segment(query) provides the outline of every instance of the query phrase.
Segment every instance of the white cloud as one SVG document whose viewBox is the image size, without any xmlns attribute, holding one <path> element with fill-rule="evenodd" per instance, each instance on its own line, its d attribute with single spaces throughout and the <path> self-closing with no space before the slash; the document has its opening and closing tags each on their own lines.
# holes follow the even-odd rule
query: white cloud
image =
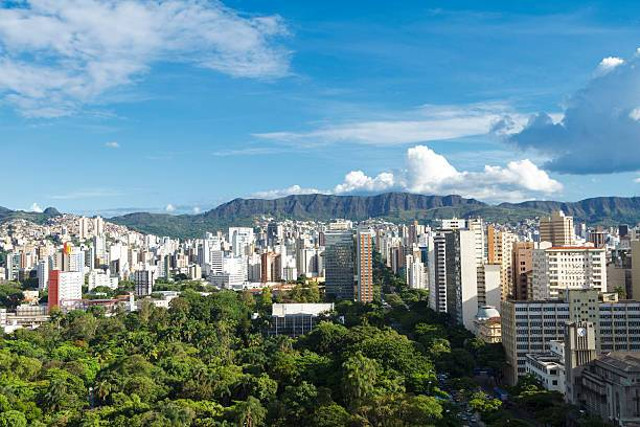
<svg viewBox="0 0 640 427">
<path fill-rule="evenodd" d="M 176 207 L 172 204 L 168 204 L 165 208 L 165 211 L 169 213 L 172 213 L 176 211 Z"/>
<path fill-rule="evenodd" d="M 178 0 L 149 1 L 141 0 L 26 0 L 17 8 L 11 8 L 5 2 L 0 3 L 0 91 L 6 100 L 26 116 L 53 117 L 71 114 L 108 91 L 135 83 L 158 62 L 180 62 L 221 72 L 235 77 L 262 78 L 279 77 L 288 74 L 289 52 L 276 43 L 279 37 L 287 34 L 286 27 L 279 16 L 254 17 L 242 15 L 218 2 L 201 0 L 182 1 Z"/>
<path fill-rule="evenodd" d="M 425 105 L 413 111 L 405 112 L 394 118 L 372 121 L 355 121 L 339 124 L 332 124 L 305 132 L 275 132 L 253 134 L 259 138 L 289 144 L 310 146 L 345 142 L 372 145 L 394 145 L 453 139 L 486 134 L 493 131 L 499 124 L 503 132 L 514 127 L 519 130 L 524 124 L 525 117 L 512 111 L 507 105 L 495 103 L 456 106 L 445 106 Z M 507 116 L 511 121 L 507 124 L 504 120 Z"/>
<path fill-rule="evenodd" d="M 86 190 L 80 191 L 75 191 L 63 194 L 52 195 L 48 198 L 59 200 L 71 200 L 93 198 L 111 197 L 115 197 L 121 195 L 122 193 L 118 191 L 110 189 L 103 189 L 97 188 L 95 189 Z"/>
<path fill-rule="evenodd" d="M 198 214 L 201 213 L 201 208 L 197 206 L 193 207 L 193 212 L 194 214 Z"/>
<path fill-rule="evenodd" d="M 334 188 L 333 192 L 337 194 L 346 193 L 356 191 L 379 192 L 394 188 L 395 184 L 394 173 L 385 172 L 381 173 L 375 177 L 369 177 L 361 170 L 349 172 L 345 177 L 344 182 L 338 185 Z"/>
<path fill-rule="evenodd" d="M 596 76 L 601 76 L 609 72 L 615 68 L 625 63 L 624 59 L 617 57 L 610 56 L 603 58 L 597 67 L 595 73 Z"/>
<path fill-rule="evenodd" d="M 392 172 L 383 172 L 372 178 L 359 170 L 347 173 L 343 182 L 337 185 L 331 190 L 304 189 L 297 184 L 286 189 L 267 191 L 256 194 L 257 197 L 275 198 L 293 194 L 305 194 L 312 193 L 335 194 L 369 193 L 389 191 L 404 191 L 423 194 L 436 194 L 440 195 L 453 194 L 490 201 L 518 201 L 542 195 L 548 195 L 562 191 L 563 185 L 552 178 L 528 159 L 508 162 L 506 166 L 496 166 L 486 165 L 482 171 L 459 171 L 444 157 L 426 146 L 418 145 L 407 150 L 406 163 L 405 168 Z"/>
<path fill-rule="evenodd" d="M 113 148 L 115 149 L 120 148 L 120 144 L 118 142 L 114 141 L 110 141 L 110 142 L 105 143 L 105 147 L 109 148 Z"/>
<path fill-rule="evenodd" d="M 304 188 L 298 185 L 293 185 L 283 189 L 270 190 L 257 192 L 252 195 L 252 197 L 264 199 L 271 199 L 289 196 L 289 195 L 312 194 L 322 193 L 325 194 L 329 193 L 329 191 L 324 191 L 313 188 Z"/>
<path fill-rule="evenodd" d="M 29 209 L 30 212 L 41 213 L 44 211 L 42 207 L 36 203 L 34 202 Z"/>
<path fill-rule="evenodd" d="M 532 149 L 550 159 L 543 167 L 554 172 L 577 174 L 603 174 L 638 170 L 640 163 L 640 151 L 638 147 L 640 140 L 640 56 L 636 55 L 626 61 L 615 57 L 604 58 L 596 70 L 596 74 L 586 85 L 571 96 L 567 101 L 564 113 L 559 122 L 546 113 L 535 114 L 521 132 L 512 135 L 507 139 L 523 150 Z"/>
</svg>

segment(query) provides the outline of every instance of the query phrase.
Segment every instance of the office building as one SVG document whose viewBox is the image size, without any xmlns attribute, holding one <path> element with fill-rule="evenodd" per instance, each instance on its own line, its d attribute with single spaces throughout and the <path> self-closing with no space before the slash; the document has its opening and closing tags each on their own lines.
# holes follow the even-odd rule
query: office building
<svg viewBox="0 0 640 427">
<path fill-rule="evenodd" d="M 80 272 L 68 272 L 57 270 L 53 270 L 49 272 L 48 291 L 48 308 L 51 309 L 55 307 L 63 308 L 68 305 L 72 304 L 74 300 L 78 300 L 82 298 L 82 286 L 84 283 L 84 275 Z"/>
<path fill-rule="evenodd" d="M 596 289 L 577 289 L 562 291 L 559 298 L 540 301 L 521 301 L 513 300 L 503 301 L 501 305 L 502 339 L 507 361 L 506 379 L 513 384 L 517 381 L 517 377 L 525 374 L 526 355 L 549 352 L 551 341 L 564 339 L 564 327 L 567 322 L 591 322 L 593 326 L 593 334 L 596 352 L 619 351 L 640 351 L 640 301 L 619 300 L 616 294 L 599 294 Z"/>
<path fill-rule="evenodd" d="M 493 226 L 489 226 L 487 230 L 488 252 L 488 256 L 487 260 L 489 264 L 500 266 L 500 273 L 501 295 L 502 299 L 513 298 L 515 295 L 513 272 L 513 246 L 517 241 L 517 236 L 509 231 L 502 231 L 497 229 Z"/>
<path fill-rule="evenodd" d="M 588 412 L 597 416 L 607 422 L 622 426 L 635 426 L 640 425 L 640 353 L 620 352 L 603 353 L 584 366 L 575 381 L 576 385 L 580 387 L 580 394 L 578 399 L 575 403 L 585 408 Z"/>
<path fill-rule="evenodd" d="M 151 295 L 153 292 L 153 287 L 155 284 L 156 277 L 156 273 L 153 269 L 136 270 L 133 276 L 133 280 L 135 284 L 135 288 L 136 296 L 142 296 Z"/>
<path fill-rule="evenodd" d="M 534 242 L 514 242 L 513 247 L 513 265 L 512 269 L 513 275 L 513 299 L 521 300 L 532 299 L 532 290 L 529 289 L 529 281 L 532 276 L 533 266 L 533 253 L 535 245 Z"/>
<path fill-rule="evenodd" d="M 260 281 L 263 283 L 274 282 L 279 281 L 281 277 L 280 274 L 280 254 L 271 252 L 261 254 L 261 261 L 260 265 L 261 269 L 261 277 Z"/>
<path fill-rule="evenodd" d="M 583 247 L 552 247 L 544 249 L 535 249 L 532 256 L 533 268 L 532 291 L 533 299 L 557 298 L 562 289 L 595 289 L 601 292 L 606 292 L 607 288 L 606 261 L 606 252 L 605 248 Z"/>
<path fill-rule="evenodd" d="M 334 303 L 290 303 L 286 304 L 280 303 L 273 303 L 272 310 L 271 326 L 269 332 L 270 335 L 287 335 L 293 337 L 299 336 L 309 332 L 318 324 L 320 314 L 332 312 L 334 308 Z"/>
<path fill-rule="evenodd" d="M 373 301 L 373 294 L 374 290 L 373 283 L 373 239 L 374 235 L 372 231 L 367 229 L 358 229 L 356 235 L 357 244 L 356 263 L 356 294 L 355 296 L 357 301 L 365 303 Z"/>
<path fill-rule="evenodd" d="M 479 307 L 478 300 L 478 269 L 476 255 L 475 234 L 473 230 L 462 229 L 454 230 L 440 230 L 434 236 L 434 248 L 430 264 L 434 266 L 430 279 L 430 306 L 436 311 L 449 313 L 459 324 L 463 324 L 469 331 L 474 329 L 474 319 Z"/>
<path fill-rule="evenodd" d="M 575 232 L 574 228 L 573 217 L 566 216 L 562 211 L 554 211 L 550 217 L 544 217 L 540 219 L 540 242 L 550 242 L 552 246 L 571 246 L 575 244 Z"/>
<path fill-rule="evenodd" d="M 353 234 L 351 230 L 330 231 L 325 232 L 325 287 L 327 295 L 340 299 L 353 300 L 355 296 L 355 291 L 354 286 L 355 282 L 356 256 Z"/>
</svg>

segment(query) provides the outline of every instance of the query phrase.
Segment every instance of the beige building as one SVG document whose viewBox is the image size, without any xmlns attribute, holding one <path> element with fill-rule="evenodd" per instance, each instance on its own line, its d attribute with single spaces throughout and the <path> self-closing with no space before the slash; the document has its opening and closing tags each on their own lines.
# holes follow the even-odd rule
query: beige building
<svg viewBox="0 0 640 427">
<path fill-rule="evenodd" d="M 551 216 L 542 218 L 540 220 L 540 241 L 545 242 L 549 242 L 554 246 L 570 246 L 575 244 L 575 235 L 573 217 L 568 217 L 561 211 L 555 211 Z"/>
<path fill-rule="evenodd" d="M 356 300 L 360 302 L 369 302 L 373 301 L 373 240 L 374 235 L 372 231 L 365 229 L 359 229 L 356 236 L 357 242 L 356 285 Z"/>
<path fill-rule="evenodd" d="M 499 312 L 494 306 L 481 306 L 479 309 L 474 322 L 476 336 L 483 340 L 484 342 L 492 344 L 501 342 L 501 321 Z"/>
<path fill-rule="evenodd" d="M 625 351 L 640 351 L 640 301 L 626 300 L 619 301 L 616 294 L 598 294 L 596 290 L 587 289 L 585 290 L 571 290 L 561 293 L 561 297 L 553 300 L 537 301 L 519 301 L 513 300 L 503 301 L 501 305 L 502 339 L 507 361 L 505 375 L 508 382 L 514 385 L 518 377 L 526 373 L 526 354 L 539 354 L 549 352 L 552 340 L 564 340 L 564 330 L 566 322 L 589 322 L 593 324 L 596 352 Z"/>
<path fill-rule="evenodd" d="M 518 300 L 526 300 L 529 294 L 528 285 L 528 275 L 533 269 L 533 251 L 535 246 L 533 242 L 515 242 L 513 246 L 513 277 L 514 283 L 513 287 L 514 291 L 514 298 Z"/>
<path fill-rule="evenodd" d="M 500 265 L 501 298 L 504 300 L 515 295 L 513 283 L 513 246 L 517 241 L 517 236 L 511 232 L 505 231 L 501 231 L 492 226 L 487 227 L 488 257 L 488 264 Z"/>
<path fill-rule="evenodd" d="M 636 299 L 640 299 L 640 240 L 634 240 L 630 242 L 631 250 L 631 263 L 632 297 Z"/>
<path fill-rule="evenodd" d="M 597 415 L 606 421 L 622 426 L 640 426 L 640 354 L 625 352 L 614 352 L 606 354 L 602 354 L 582 368 L 580 376 L 575 379 L 580 389 L 579 403 L 590 413 Z"/>
<path fill-rule="evenodd" d="M 583 247 L 566 247 L 552 247 L 544 249 L 534 249 L 532 259 L 533 263 L 532 294 L 534 299 L 557 298 L 562 289 L 595 289 L 601 292 L 607 292 L 606 255 L 605 248 Z"/>
</svg>

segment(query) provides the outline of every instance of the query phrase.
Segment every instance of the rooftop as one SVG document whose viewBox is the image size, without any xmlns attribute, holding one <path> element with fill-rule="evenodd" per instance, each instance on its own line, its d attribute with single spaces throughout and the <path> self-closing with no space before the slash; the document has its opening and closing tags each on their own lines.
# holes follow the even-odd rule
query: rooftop
<svg viewBox="0 0 640 427">
<path fill-rule="evenodd" d="M 602 354 L 597 360 L 602 363 L 612 366 L 620 370 L 627 372 L 640 372 L 640 354 L 636 352 L 609 352 L 611 353 Z"/>
<path fill-rule="evenodd" d="M 335 305 L 332 303 L 274 303 L 272 306 L 272 316 L 283 317 L 289 315 L 297 315 L 304 314 L 317 316 L 321 313 L 333 310 Z"/>
</svg>

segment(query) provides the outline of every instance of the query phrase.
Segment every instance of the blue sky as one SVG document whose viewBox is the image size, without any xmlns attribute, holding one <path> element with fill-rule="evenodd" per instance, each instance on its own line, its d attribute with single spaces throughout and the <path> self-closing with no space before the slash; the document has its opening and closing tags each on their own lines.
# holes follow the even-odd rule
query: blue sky
<svg viewBox="0 0 640 427">
<path fill-rule="evenodd" d="M 166 1 L 162 2 L 89 0 L 0 1 L 0 132 L 2 195 L 0 204 L 17 210 L 53 206 L 64 211 L 113 214 L 138 210 L 179 213 L 204 210 L 236 197 L 269 197 L 308 192 L 359 194 L 396 190 L 433 194 L 458 194 L 490 201 L 536 199 L 574 200 L 601 195 L 635 196 L 640 175 L 640 71 L 636 71 L 640 41 L 640 6 L 634 2 L 616 2 L 406 1 L 299 2 L 295 1 Z"/>
</svg>

